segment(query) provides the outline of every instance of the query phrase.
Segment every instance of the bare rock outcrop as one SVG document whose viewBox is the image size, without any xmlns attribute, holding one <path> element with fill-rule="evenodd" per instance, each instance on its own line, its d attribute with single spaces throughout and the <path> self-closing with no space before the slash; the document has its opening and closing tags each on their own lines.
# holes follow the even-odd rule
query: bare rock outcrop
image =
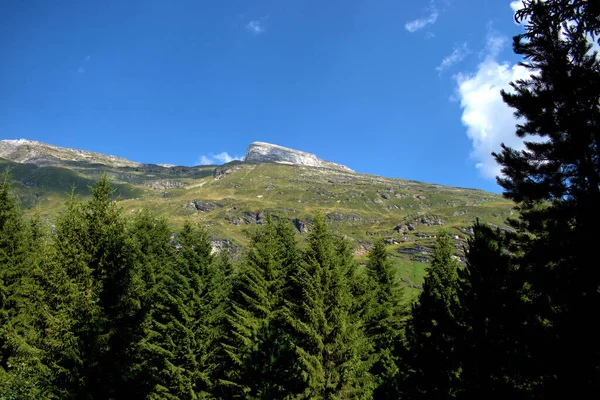
<svg viewBox="0 0 600 400">
<path fill-rule="evenodd" d="M 70 148 L 65 148 L 27 139 L 19 139 L 17 140 L 0 140 L 0 157 L 16 162 L 29 164 L 33 164 L 39 166 L 50 166 L 57 165 L 61 163 L 80 163 L 101 164 L 119 167 L 138 167 L 143 164 L 135 162 L 120 157 Z"/>
<path fill-rule="evenodd" d="M 244 158 L 244 162 L 253 163 L 258 163 L 271 162 L 283 164 L 297 165 L 313 167 L 324 168 L 353 172 L 351 169 L 343 165 L 320 159 L 313 154 L 263 142 L 252 142 L 249 146 L 246 154 Z"/>
</svg>

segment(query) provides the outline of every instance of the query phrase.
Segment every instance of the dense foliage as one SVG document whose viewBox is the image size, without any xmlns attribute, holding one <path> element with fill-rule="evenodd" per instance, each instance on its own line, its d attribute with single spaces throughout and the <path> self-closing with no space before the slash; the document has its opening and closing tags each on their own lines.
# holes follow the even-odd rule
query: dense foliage
<svg viewBox="0 0 600 400">
<path fill-rule="evenodd" d="M 508 198 L 515 200 L 519 218 L 509 221 L 514 230 L 494 228 L 477 220 L 464 252 L 466 262 L 461 267 L 452 235 L 441 231 L 420 295 L 413 305 L 404 304 L 402 290 L 382 240 L 376 241 L 365 266 L 357 265 L 348 241 L 332 233 L 321 215 L 316 215 L 304 246 L 298 243 L 291 223 L 269 217 L 250 237 L 249 247 L 239 264 L 214 253 L 206 230 L 187 221 L 180 232 L 173 233 L 168 223 L 144 210 L 126 218 L 105 175 L 91 191 L 91 200 L 82 202 L 72 195 L 62 215 L 49 226 L 24 218 L 17 201 L 11 194 L 7 172 L 0 185 L 0 399 L 80 398 L 183 399 L 230 398 L 261 399 L 536 398 L 600 397 L 600 351 L 596 343 L 600 304 L 600 272 L 594 261 L 595 230 L 600 224 L 600 62 L 590 47 L 600 30 L 600 10 L 594 1 L 525 0 L 516 17 L 525 24 L 525 33 L 516 37 L 513 47 L 532 71 L 531 78 L 513 83 L 513 91 L 501 93 L 520 119 L 516 134 L 533 138 L 522 151 L 505 147 L 495 156 L 504 169 L 499 182 Z"/>
<path fill-rule="evenodd" d="M 240 264 L 232 265 L 225 256 L 215 256 L 206 230 L 187 222 L 181 231 L 173 235 L 167 222 L 144 210 L 126 218 L 113 197 L 114 192 L 105 175 L 91 191 L 92 199 L 82 204 L 73 195 L 51 232 L 42 232 L 38 220 L 26 221 L 9 189 L 7 173 L 0 189 L 1 321 L 0 398 L 146 398 L 150 399 L 247 398 L 371 398 L 378 390 L 392 397 L 399 373 L 395 348 L 401 343 L 404 317 L 401 290 L 389 263 L 383 242 L 379 242 L 370 256 L 367 273 L 359 273 L 349 244 L 329 231 L 323 216 L 317 215 L 305 248 L 297 244 L 293 224 L 268 217 L 263 225 L 251 235 L 250 245 Z"/>
</svg>

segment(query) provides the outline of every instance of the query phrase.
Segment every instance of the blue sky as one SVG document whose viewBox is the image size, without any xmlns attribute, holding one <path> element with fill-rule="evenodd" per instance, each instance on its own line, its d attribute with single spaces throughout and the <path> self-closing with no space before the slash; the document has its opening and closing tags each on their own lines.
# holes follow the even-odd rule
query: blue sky
<svg viewBox="0 0 600 400">
<path fill-rule="evenodd" d="M 521 31 L 512 18 L 516 2 L 508 0 L 282 0 L 260 1 L 243 0 L 9 1 L 0 1 L 3 23 L 0 27 L 0 139 L 28 139 L 122 156 L 140 162 L 191 165 L 207 161 L 243 156 L 250 141 L 265 141 L 310 152 L 365 173 L 498 191 L 493 177 L 499 170 L 488 155 L 503 141 L 519 147 L 513 133 L 515 120 L 499 98 L 499 90 L 524 73 L 510 49 L 511 36 Z"/>
</svg>

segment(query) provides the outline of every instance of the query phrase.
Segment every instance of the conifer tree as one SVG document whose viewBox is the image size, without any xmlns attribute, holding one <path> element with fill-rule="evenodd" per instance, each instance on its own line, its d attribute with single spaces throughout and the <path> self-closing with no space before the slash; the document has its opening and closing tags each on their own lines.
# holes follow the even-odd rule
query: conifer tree
<svg viewBox="0 0 600 400">
<path fill-rule="evenodd" d="M 600 351 L 596 345 L 596 327 L 600 322 L 599 314 L 588 311 L 600 308 L 600 270 L 594 266 L 596 237 L 592 234 L 600 223 L 600 124 L 600 57 L 590 48 L 600 33 L 600 9 L 597 2 L 569 0 L 525 0 L 516 18 L 524 23 L 525 32 L 513 38 L 514 52 L 524 57 L 523 65 L 531 71 L 531 77 L 512 83 L 514 91 L 502 93 L 503 98 L 519 118 L 516 134 L 526 140 L 526 149 L 520 151 L 504 146 L 499 154 L 495 154 L 504 175 L 498 179 L 505 196 L 516 201 L 520 216 L 514 224 L 520 234 L 518 241 L 524 249 L 524 256 L 520 263 L 524 272 L 524 285 L 530 288 L 528 296 L 536 320 L 528 336 L 532 338 L 531 348 L 540 347 L 532 357 L 541 361 L 536 373 L 541 382 L 537 396 L 571 397 L 580 394 L 595 397 L 600 395 Z"/>
<path fill-rule="evenodd" d="M 233 370 L 237 370 L 238 367 L 232 364 L 230 356 L 227 351 L 228 341 L 228 336 L 231 332 L 231 328 L 228 316 L 231 310 L 231 297 L 233 282 L 236 275 L 233 264 L 227 252 L 221 251 L 215 260 L 216 268 L 219 278 L 214 281 L 219 302 L 217 307 L 213 312 L 214 317 L 212 320 L 212 336 L 213 340 L 206 358 L 207 369 L 210 374 L 210 394 L 216 398 L 226 398 L 232 391 L 232 386 L 222 381 L 229 382 Z"/>
<path fill-rule="evenodd" d="M 374 394 L 375 399 L 389 399 L 398 398 L 400 390 L 398 386 L 401 365 L 400 354 L 400 349 L 404 344 L 404 326 L 409 313 L 403 303 L 403 291 L 398 282 L 384 242 L 381 238 L 376 240 L 373 248 L 368 255 L 368 260 L 366 268 L 368 283 L 369 300 L 367 304 L 368 312 L 365 318 L 366 332 L 373 343 L 376 360 L 371 371 L 374 376 L 378 381 L 378 386 Z"/>
<path fill-rule="evenodd" d="M 295 259 L 296 248 L 291 230 L 284 228 L 268 216 L 264 225 L 252 236 L 248 252 L 233 283 L 231 295 L 232 299 L 227 318 L 230 329 L 224 347 L 230 361 L 228 374 L 222 381 L 222 390 L 228 390 L 232 393 L 248 398 L 282 398 L 286 390 L 285 378 L 290 376 L 284 372 L 288 350 L 287 341 L 279 328 L 279 314 L 283 305 L 282 291 L 286 272 L 290 268 L 288 264 Z"/>
<path fill-rule="evenodd" d="M 342 262 L 343 256 L 336 251 L 336 244 L 333 236 L 328 230 L 322 215 L 316 215 L 314 225 L 308 239 L 308 246 L 300 262 L 292 273 L 290 285 L 297 288 L 294 292 L 301 295 L 297 298 L 290 298 L 286 305 L 287 319 L 290 335 L 296 354 L 295 373 L 302 378 L 304 387 L 299 398 L 318 398 L 327 399 L 348 398 L 364 399 L 372 397 L 373 383 L 369 371 L 370 365 L 370 344 L 367 339 L 360 320 L 352 315 L 353 303 L 350 281 L 348 275 L 348 266 Z"/>
<path fill-rule="evenodd" d="M 156 217 L 146 210 L 135 214 L 128 228 L 128 233 L 133 242 L 135 257 L 141 268 L 145 289 L 141 302 L 146 317 L 142 324 L 144 328 L 144 338 L 140 341 L 135 364 L 137 378 L 146 386 L 139 392 L 146 393 L 147 398 L 193 398 L 191 377 L 197 369 L 193 363 L 185 362 L 194 357 L 186 357 L 194 346 L 193 335 L 185 308 L 185 300 L 182 294 L 182 288 L 187 282 L 177 274 L 174 263 L 175 253 L 171 241 L 171 232 L 165 220 Z"/>
<path fill-rule="evenodd" d="M 98 353 L 98 369 L 93 379 L 98 386 L 96 390 L 100 393 L 107 390 L 120 396 L 135 395 L 139 396 L 146 383 L 138 378 L 139 369 L 135 362 L 138 350 L 137 345 L 143 338 L 143 323 L 146 319 L 147 308 L 144 307 L 143 298 L 146 290 L 140 263 L 136 260 L 132 240 L 127 234 L 126 223 L 121 209 L 113 199 L 114 190 L 105 174 L 91 191 L 92 198 L 84 207 L 91 256 L 88 264 L 95 282 L 90 287 L 90 291 L 98 290 L 98 304 L 101 308 L 102 313 L 96 338 L 96 349 Z"/>
<path fill-rule="evenodd" d="M 409 376 L 406 382 L 411 397 L 418 398 L 443 399 L 456 397 L 459 384 L 459 370 L 460 366 L 455 349 L 458 326 L 456 313 L 458 309 L 457 288 L 457 275 L 458 263 L 453 257 L 454 246 L 451 237 L 443 231 L 438 236 L 431 264 L 427 269 L 427 273 L 423 285 L 423 289 L 412 309 L 412 318 L 407 327 L 407 339 L 410 355 L 408 362 L 410 366 Z"/>
<path fill-rule="evenodd" d="M 142 305 L 144 289 L 140 265 L 136 261 L 133 244 L 127 234 L 126 225 L 121 210 L 112 198 L 114 192 L 105 174 L 91 191 L 93 199 L 81 205 L 72 197 L 67 204 L 66 211 L 58 220 L 54 240 L 55 253 L 53 270 L 57 281 L 61 282 L 57 289 L 63 291 L 63 302 L 56 298 L 59 318 L 58 327 L 63 337 L 57 344 L 63 349 L 56 363 L 57 372 L 55 385 L 71 395 L 82 397 L 97 396 L 141 396 L 145 383 L 136 376 L 139 371 L 136 364 L 138 344 L 143 337 L 146 310 Z"/>
<path fill-rule="evenodd" d="M 371 293 L 371 289 L 368 279 L 365 274 L 359 271 L 359 267 L 354 255 L 352 243 L 345 237 L 334 235 L 333 239 L 335 251 L 339 261 L 340 266 L 348 282 L 352 300 L 352 305 L 349 313 L 358 320 L 364 320 L 365 314 L 368 310 L 368 303 Z"/>
<path fill-rule="evenodd" d="M 33 221 L 30 225 L 24 220 L 20 208 L 9 187 L 9 174 L 7 170 L 0 184 L 0 398 L 35 398 L 44 394 L 50 371 L 44 362 L 45 354 L 42 347 L 41 316 L 39 310 L 39 299 L 42 295 L 42 290 L 36 278 L 40 271 L 40 243 L 39 230 Z"/>
<path fill-rule="evenodd" d="M 88 379 L 94 352 L 96 324 L 101 311 L 97 303 L 97 292 L 90 290 L 93 280 L 88 263 L 86 232 L 86 225 L 82 206 L 75 197 L 73 191 L 66 204 L 62 215 L 57 219 L 51 247 L 44 264 L 45 278 L 43 284 L 46 289 L 44 300 L 44 312 L 49 315 L 46 339 L 50 355 L 53 359 L 53 372 L 51 388 L 54 397 L 78 396 L 83 398 L 91 383 Z"/>
<path fill-rule="evenodd" d="M 191 326 L 194 346 L 189 353 L 189 358 L 194 361 L 196 373 L 192 385 L 197 396 L 203 396 L 211 390 L 213 383 L 210 378 L 217 367 L 213 356 L 223 333 L 220 329 L 222 319 L 224 315 L 224 303 L 228 295 L 228 284 L 225 270 L 227 266 L 219 263 L 225 259 L 217 260 L 214 255 L 207 231 L 203 228 L 186 221 L 178 237 L 177 270 L 180 277 L 187 283 L 183 288 L 182 296 Z"/>
<path fill-rule="evenodd" d="M 532 385 L 537 383 L 527 377 L 533 366 L 530 351 L 523 341 L 527 334 L 525 328 L 530 317 L 526 314 L 531 311 L 521 297 L 524 293 L 522 289 L 522 277 L 514 254 L 509 252 L 511 235 L 477 221 L 473 228 L 473 237 L 469 238 L 466 253 L 466 268 L 459 270 L 459 292 L 461 333 L 457 347 L 462 365 L 462 387 L 461 398 L 482 398 L 486 397 L 505 398 L 530 398 Z"/>
</svg>

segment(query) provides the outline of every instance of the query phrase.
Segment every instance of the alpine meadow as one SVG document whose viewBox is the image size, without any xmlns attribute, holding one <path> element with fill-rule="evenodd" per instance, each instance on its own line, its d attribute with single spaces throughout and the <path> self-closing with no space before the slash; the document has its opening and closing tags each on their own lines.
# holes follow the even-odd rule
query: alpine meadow
<svg viewBox="0 0 600 400">
<path fill-rule="evenodd" d="M 600 273 L 595 254 L 600 218 L 600 2 L 584 0 L 522 0 L 514 16 L 523 32 L 513 37 L 512 49 L 526 73 L 497 94 L 515 115 L 514 134 L 524 143 L 519 149 L 503 144 L 492 151 L 501 172 L 496 181 L 503 194 L 361 173 L 306 152 L 263 142 L 251 142 L 243 159 L 221 155 L 194 167 L 134 162 L 123 158 L 23 139 L 0 141 L 0 167 L 5 170 L 0 183 L 0 399 L 509 399 L 600 398 L 600 350 L 597 331 L 600 324 Z M 441 13 L 431 1 L 431 17 L 405 26 L 410 33 L 434 23 Z M 272 17 L 264 16 L 245 25 L 246 33 L 259 37 Z M 361 140 L 386 142 L 376 135 Z"/>
</svg>

